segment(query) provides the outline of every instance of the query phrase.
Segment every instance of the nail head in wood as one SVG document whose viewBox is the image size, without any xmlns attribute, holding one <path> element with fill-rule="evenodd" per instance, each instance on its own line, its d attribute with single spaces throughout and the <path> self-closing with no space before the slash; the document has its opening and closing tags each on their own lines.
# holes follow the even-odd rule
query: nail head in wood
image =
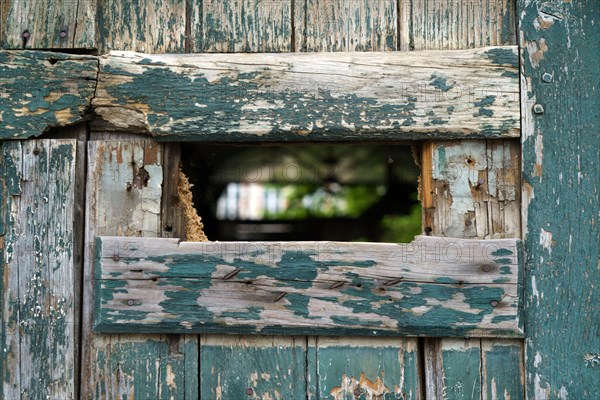
<svg viewBox="0 0 600 400">
<path fill-rule="evenodd" d="M 64 39 L 65 38 L 67 37 L 67 31 L 65 30 L 61 30 L 59 34 L 60 38 Z"/>
<path fill-rule="evenodd" d="M 24 30 L 22 34 L 22 38 L 24 39 L 28 39 L 30 37 L 30 33 L 29 30 Z"/>
<path fill-rule="evenodd" d="M 544 113 L 544 107 L 540 104 L 536 104 L 533 106 L 533 110 L 535 114 L 540 114 L 540 115 Z"/>
<path fill-rule="evenodd" d="M 547 83 L 551 83 L 553 80 L 553 75 L 549 73 L 544 73 L 542 77 L 543 82 Z"/>
<path fill-rule="evenodd" d="M 490 303 L 491 306 L 495 308 L 496 307 L 498 306 L 499 302 L 496 300 L 492 300 Z"/>
<path fill-rule="evenodd" d="M 248 388 L 246 389 L 246 393 L 248 396 L 252 396 L 253 394 L 253 390 L 252 388 Z"/>
</svg>

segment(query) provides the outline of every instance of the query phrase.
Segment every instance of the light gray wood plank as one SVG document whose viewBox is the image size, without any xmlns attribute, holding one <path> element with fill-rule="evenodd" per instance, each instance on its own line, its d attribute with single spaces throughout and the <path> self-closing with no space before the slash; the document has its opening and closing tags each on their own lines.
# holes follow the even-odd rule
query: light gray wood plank
<svg viewBox="0 0 600 400">
<path fill-rule="evenodd" d="M 456 138 L 475 137 L 515 137 L 519 135 L 517 100 L 516 55 L 514 46 L 445 52 L 288 54 L 182 55 L 145 55 L 117 52 L 101 59 L 101 76 L 97 93 L 92 103 L 94 110 L 98 116 L 118 129 L 149 131 L 159 140 L 206 140 L 215 141 L 396 140 L 432 137 Z"/>
<path fill-rule="evenodd" d="M 440 49 L 463 49 L 502 45 L 516 45 L 516 14 L 513 0 L 405 0 L 400 3 L 403 8 L 402 13 L 407 13 L 411 15 L 410 28 L 409 26 L 411 50 Z"/>
<path fill-rule="evenodd" d="M 305 0 L 295 2 L 295 36 L 297 44 L 296 51 L 306 51 L 310 52 L 321 51 L 393 51 L 398 49 L 398 23 L 397 4 L 396 0 L 371 0 L 367 1 L 345 0 Z"/>
<path fill-rule="evenodd" d="M 7 285 L 3 291 L 3 324 L 6 328 L 3 345 L 3 391 L 5 398 L 73 398 L 75 391 L 75 308 L 73 246 L 74 187 L 75 173 L 76 140 L 31 140 L 20 145 L 8 146 L 2 160 L 3 168 L 8 174 L 3 174 L 4 185 L 20 190 L 11 192 L 10 211 L 4 243 L 2 274 Z M 21 181 L 19 186 L 13 180 L 17 179 Z"/>
</svg>

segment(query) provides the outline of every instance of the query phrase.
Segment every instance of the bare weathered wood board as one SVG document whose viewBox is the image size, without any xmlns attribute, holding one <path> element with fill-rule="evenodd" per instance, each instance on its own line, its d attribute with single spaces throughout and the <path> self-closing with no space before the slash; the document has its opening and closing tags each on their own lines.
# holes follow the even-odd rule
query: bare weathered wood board
<svg viewBox="0 0 600 400">
<path fill-rule="evenodd" d="M 500 45 L 509 45 L 516 44 L 516 17 L 514 0 L 400 0 L 401 14 L 406 16 L 401 23 L 401 29 L 407 31 L 404 35 L 409 37 L 410 49 L 416 50 L 435 49 L 464 49 Z"/>
<path fill-rule="evenodd" d="M 294 2 L 295 34 L 295 51 L 306 51 L 310 52 L 323 51 L 392 51 L 397 49 L 398 37 L 397 0 L 370 0 L 366 1 L 346 0 L 302 0 Z"/>
<path fill-rule="evenodd" d="M 95 90 L 98 71 L 98 61 L 96 57 L 34 51 L 0 51 L 0 139 L 23 138 L 41 135 L 47 127 L 68 125 L 80 121 L 89 107 Z"/>
<path fill-rule="evenodd" d="M 76 140 L 32 140 L 27 142 L 3 142 L 0 149 L 0 205 L 2 212 L 0 219 L 0 245 L 2 256 L 0 263 L 0 304 L 1 308 L 0 345 L 0 382 L 2 386 L 0 397 L 7 399 L 34 398 L 68 399 L 75 397 L 76 345 L 76 297 L 80 294 L 75 292 L 73 214 L 74 216 Z"/>
<path fill-rule="evenodd" d="M 496 47 L 472 50 L 437 52 L 390 53 L 252 54 L 145 55 L 125 52 L 114 52 L 100 59 L 101 69 L 98 90 L 92 104 L 95 112 L 106 122 L 118 129 L 130 129 L 150 132 L 159 140 L 251 141 L 350 140 L 413 139 L 441 136 L 447 138 L 490 137 L 515 137 L 519 135 L 517 63 L 516 47 Z"/>
<path fill-rule="evenodd" d="M 406 245 L 365 243 L 319 242 L 180 242 L 176 239 L 104 237 L 96 240 L 95 330 L 99 332 L 225 333 L 298 334 L 424 335 L 455 336 L 517 336 L 521 334 L 519 312 L 519 245 L 517 240 L 476 241 L 421 237 Z"/>
</svg>

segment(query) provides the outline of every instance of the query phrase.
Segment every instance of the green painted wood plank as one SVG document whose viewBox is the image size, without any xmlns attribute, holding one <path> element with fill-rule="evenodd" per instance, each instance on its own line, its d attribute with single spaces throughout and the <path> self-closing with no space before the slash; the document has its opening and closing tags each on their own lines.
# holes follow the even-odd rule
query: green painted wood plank
<svg viewBox="0 0 600 400">
<path fill-rule="evenodd" d="M 600 223 L 598 214 L 600 166 L 598 148 L 598 127 L 600 123 L 600 70 L 597 63 L 600 50 L 600 2 L 593 0 L 564 2 L 544 0 L 534 2 L 519 0 L 517 6 L 520 19 L 522 91 L 521 95 L 524 196 L 523 207 L 525 249 L 527 256 L 525 299 L 526 324 L 526 378 L 527 396 L 531 399 L 593 399 L 600 393 L 599 333 L 600 309 L 600 293 L 596 283 L 600 281 Z"/>
<path fill-rule="evenodd" d="M 517 342 L 513 340 L 482 339 L 481 349 L 482 353 L 482 398 L 487 399 L 519 399 L 524 398 L 525 394 L 524 379 L 524 346 L 522 342 Z"/>
<path fill-rule="evenodd" d="M 3 243 L 2 264 L 3 288 L 2 293 L 2 366 L 2 391 L 4 398 L 73 398 L 75 390 L 75 325 L 73 253 L 73 225 L 76 140 L 40 140 L 2 146 L 3 156 L 1 162 L 6 175 L 2 175 L 2 186 L 11 194 L 8 203 L 10 209 L 5 234 L 1 239 Z M 19 192 L 10 189 L 17 179 L 21 179 Z"/>
<path fill-rule="evenodd" d="M 90 15 L 88 11 L 95 6 L 96 0 L 40 0 L 32 1 L 10 0 L 0 0 L 0 49 L 55 49 L 86 48 L 90 49 L 95 47 L 93 32 L 90 22 L 94 22 L 93 18 L 89 19 Z"/>
<path fill-rule="evenodd" d="M 0 139 L 25 138 L 41 135 L 47 127 L 69 125 L 82 120 L 89 106 L 96 87 L 98 68 L 98 62 L 96 57 L 32 51 L 0 51 L 0 122 Z"/>
<path fill-rule="evenodd" d="M 480 340 L 476 339 L 471 340 L 455 339 L 445 339 L 441 345 L 441 351 L 442 367 L 439 372 L 443 371 L 443 399 L 450 400 L 456 400 L 481 399 L 481 377 L 480 373 L 481 363 L 481 357 Z"/>
<path fill-rule="evenodd" d="M 216 336 L 204 335 L 201 340 L 201 361 L 202 369 L 200 399 L 305 399 L 306 387 L 306 343 L 305 338 L 299 337 Z"/>
<path fill-rule="evenodd" d="M 496 336 L 519 336 L 518 241 L 510 239 L 482 241 L 421 237 L 407 245 L 363 243 L 311 242 L 216 242 L 194 243 L 168 239 L 103 237 L 96 240 L 95 330 L 101 332 L 225 333 L 235 331 L 239 333 L 330 334 L 393 335 L 401 334 L 450 336 L 471 335 Z"/>
<path fill-rule="evenodd" d="M 105 0 L 98 2 L 97 20 L 98 46 L 101 53 L 106 53 L 112 50 L 138 51 L 144 53 L 181 53 L 185 52 L 186 20 L 186 0 Z"/>
<path fill-rule="evenodd" d="M 158 140 L 230 141 L 321 141 L 380 140 L 438 138 L 468 138 L 517 137 L 519 133 L 517 101 L 518 94 L 516 47 L 495 47 L 482 49 L 441 52 L 335 53 L 248 54 L 144 55 L 116 52 L 100 59 L 101 67 L 99 87 L 92 104 L 95 112 L 107 126 L 101 126 L 152 133 Z"/>
<path fill-rule="evenodd" d="M 321 51 L 390 51 L 397 50 L 398 44 L 398 27 L 397 0 L 372 0 L 366 1 L 344 0 L 303 0 L 294 2 L 296 51 L 306 51 L 310 52 Z"/>
<path fill-rule="evenodd" d="M 340 400 L 369 399 L 401 399 L 406 400 L 420 398 L 419 372 L 416 342 L 410 338 L 356 338 L 318 337 L 316 350 L 317 354 L 318 399 L 325 399 L 331 398 Z"/>
<path fill-rule="evenodd" d="M 227 53 L 252 52 L 262 52 L 271 53 L 292 51 L 292 0 L 192 0 L 190 17 L 191 35 L 192 42 L 191 46 L 192 52 Z"/>
</svg>

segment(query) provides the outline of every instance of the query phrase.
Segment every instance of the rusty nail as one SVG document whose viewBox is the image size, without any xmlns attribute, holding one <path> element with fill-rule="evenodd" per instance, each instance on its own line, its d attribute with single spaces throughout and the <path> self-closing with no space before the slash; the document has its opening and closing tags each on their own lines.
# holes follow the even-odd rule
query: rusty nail
<svg viewBox="0 0 600 400">
<path fill-rule="evenodd" d="M 533 110 L 535 114 L 543 114 L 545 110 L 544 111 L 544 107 L 540 104 L 536 104 L 533 106 Z"/>
<path fill-rule="evenodd" d="M 491 306 L 493 307 L 497 307 L 499 303 L 497 300 L 492 300 L 490 303 Z"/>
<path fill-rule="evenodd" d="M 482 270 L 485 272 L 489 272 L 491 269 L 490 265 L 486 265 L 488 264 L 482 266 Z"/>
<path fill-rule="evenodd" d="M 127 304 L 130 306 L 133 306 L 134 304 L 134 300 L 130 300 L 132 299 L 128 300 Z"/>
<path fill-rule="evenodd" d="M 470 220 L 466 220 L 465 223 L 466 226 L 470 226 L 472 225 L 472 221 Z"/>
<path fill-rule="evenodd" d="M 399 277 L 385 282 L 384 285 L 385 286 L 391 286 L 395 285 L 399 283 L 403 280 L 403 277 Z"/>
<path fill-rule="evenodd" d="M 342 281 L 338 281 L 340 282 L 336 282 L 329 287 L 329 289 L 336 289 L 341 287 L 346 283 Z"/>
<path fill-rule="evenodd" d="M 248 396 L 252 396 L 253 394 L 253 390 L 252 388 L 248 388 L 246 389 L 246 393 Z"/>
<path fill-rule="evenodd" d="M 33 154 L 37 156 L 37 154 L 38 156 L 40 152 L 39 148 L 35 147 L 37 148 L 34 148 L 32 152 L 33 152 Z"/>
<path fill-rule="evenodd" d="M 59 34 L 60 38 L 64 38 L 63 39 L 67 37 L 67 31 L 65 30 L 61 30 Z"/>
<path fill-rule="evenodd" d="M 120 259 L 119 255 L 116 254 L 113 256 L 113 260 L 117 262 L 120 260 Z"/>
<path fill-rule="evenodd" d="M 22 38 L 24 39 L 28 39 L 30 37 L 30 33 L 29 30 L 24 30 L 22 34 Z"/>
<path fill-rule="evenodd" d="M 553 80 L 553 75 L 547 72 L 543 74 L 542 78 L 543 82 L 547 83 L 551 83 Z"/>
<path fill-rule="evenodd" d="M 283 296 L 284 298 L 286 294 L 285 292 L 281 292 L 274 300 L 273 302 L 277 302 L 283 298 Z"/>
<path fill-rule="evenodd" d="M 485 183 L 485 180 L 481 179 L 479 179 L 476 183 L 475 187 L 478 189 Z"/>
<path fill-rule="evenodd" d="M 359 396 L 361 395 L 361 390 L 357 388 L 354 391 L 354 395 L 358 397 Z"/>
<path fill-rule="evenodd" d="M 227 274 L 223 277 L 223 280 L 228 280 L 236 276 L 241 270 L 240 269 L 236 269 Z"/>
<path fill-rule="evenodd" d="M 131 191 L 133 187 L 131 183 L 129 182 L 127 182 L 126 186 L 126 190 L 129 191 Z"/>
</svg>

